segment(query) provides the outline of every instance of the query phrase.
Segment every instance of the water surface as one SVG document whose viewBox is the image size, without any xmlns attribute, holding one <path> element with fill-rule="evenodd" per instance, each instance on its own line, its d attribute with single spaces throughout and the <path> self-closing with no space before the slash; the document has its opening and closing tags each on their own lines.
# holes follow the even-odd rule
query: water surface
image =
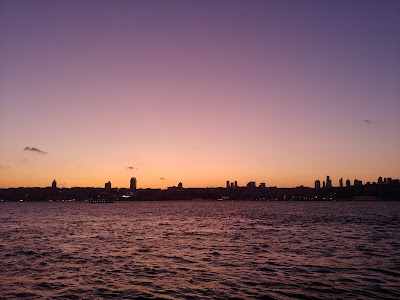
<svg viewBox="0 0 400 300">
<path fill-rule="evenodd" d="M 126 202 L 102 204 L 56 202 L 28 203 L 0 203 L 0 298 L 34 299 L 39 298 L 66 299 L 115 298 L 119 299 L 146 298 L 180 299 L 184 298 L 211 299 L 243 298 L 286 299 L 400 299 L 400 202 L 206 202 L 172 201 L 168 202 Z"/>
</svg>

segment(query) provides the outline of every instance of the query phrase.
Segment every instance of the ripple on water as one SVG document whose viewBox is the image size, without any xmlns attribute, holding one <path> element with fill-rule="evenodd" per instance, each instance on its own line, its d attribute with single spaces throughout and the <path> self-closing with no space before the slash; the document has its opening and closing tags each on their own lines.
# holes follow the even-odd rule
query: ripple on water
<svg viewBox="0 0 400 300">
<path fill-rule="evenodd" d="M 0 226 L 0 298 L 23 299 L 49 298 L 53 299 L 112 298 L 180 299 L 185 298 L 208 299 L 246 298 L 271 299 L 399 299 L 400 235 L 398 229 L 400 222 L 400 203 L 361 203 L 345 202 L 341 203 L 233 202 L 121 202 L 105 207 L 79 203 L 1 203 Z"/>
</svg>

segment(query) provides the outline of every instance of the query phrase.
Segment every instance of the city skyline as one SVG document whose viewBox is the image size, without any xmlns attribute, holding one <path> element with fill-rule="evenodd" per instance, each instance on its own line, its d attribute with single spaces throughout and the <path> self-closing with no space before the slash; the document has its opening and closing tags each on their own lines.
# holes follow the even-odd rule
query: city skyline
<svg viewBox="0 0 400 300">
<path fill-rule="evenodd" d="M 185 187 L 208 187 L 225 186 L 225 182 L 266 182 L 267 186 L 292 187 L 303 185 L 313 187 L 316 179 L 323 181 L 328 175 L 336 187 L 340 178 L 346 179 L 374 182 L 378 176 L 400 178 L 400 138 L 400 87 L 400 3 L 395 1 L 303 1 L 203 1 L 187 3 L 179 0 L 146 2 L 126 1 L 5 1 L 0 3 L 0 188 L 27 186 L 48 186 L 55 177 L 60 186 L 103 186 L 109 180 L 112 186 L 129 187 L 126 178 L 140 178 L 140 187 L 163 188 L 183 182 Z"/>
<path fill-rule="evenodd" d="M 320 180 L 316 179 L 313 184 L 308 185 L 304 184 L 296 186 L 276 186 L 268 185 L 265 181 L 261 182 L 251 181 L 241 184 L 236 180 L 232 182 L 228 180 L 225 182 L 225 186 L 222 185 L 218 186 L 208 186 L 204 187 L 184 186 L 182 182 L 177 183 L 177 188 L 222 188 L 233 189 L 246 187 L 255 188 L 296 188 L 300 187 L 313 188 L 317 190 L 324 188 L 328 189 L 340 187 L 341 188 L 355 186 L 370 185 L 377 184 L 398 183 L 399 179 L 395 178 L 378 176 L 375 181 L 364 182 L 354 177 L 353 181 L 346 179 L 346 185 L 343 184 L 343 179 L 342 177 L 337 180 L 338 185 L 333 182 L 330 176 L 326 176 L 326 181 L 322 181 L 322 186 Z M 138 188 L 137 185 L 137 177 L 131 177 L 129 181 L 129 185 L 123 186 L 114 186 L 110 180 L 98 186 L 66 186 L 62 183 L 59 187 L 57 180 L 53 179 L 50 185 L 37 187 L 41 188 L 49 187 L 54 188 L 74 188 L 78 187 L 87 188 L 99 188 L 103 187 L 107 192 L 113 189 L 128 189 L 130 194 L 134 195 L 138 189 L 149 189 L 150 187 L 143 186 Z M 28 187 L 19 186 L 15 188 L 36 188 L 32 186 Z M 166 187 L 166 189 L 172 188 L 176 188 L 176 185 Z M 158 190 L 160 187 L 156 187 Z"/>
</svg>

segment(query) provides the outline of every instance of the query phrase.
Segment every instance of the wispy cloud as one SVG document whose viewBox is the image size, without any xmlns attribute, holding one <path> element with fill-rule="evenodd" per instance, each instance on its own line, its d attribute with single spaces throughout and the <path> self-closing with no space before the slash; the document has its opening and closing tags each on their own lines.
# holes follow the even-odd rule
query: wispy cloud
<svg viewBox="0 0 400 300">
<path fill-rule="evenodd" d="M 11 167 L 7 165 L 0 165 L 0 169 L 7 169 Z"/>
<path fill-rule="evenodd" d="M 26 147 L 22 150 L 26 151 L 35 152 L 41 154 L 47 154 L 47 152 L 46 152 L 34 147 Z"/>
<path fill-rule="evenodd" d="M 364 119 L 366 120 L 363 120 L 363 123 L 367 125 L 372 125 L 373 123 L 373 121 L 368 119 Z"/>
<path fill-rule="evenodd" d="M 127 170 L 137 170 L 138 168 L 131 166 L 126 167 Z"/>
<path fill-rule="evenodd" d="M 165 180 L 165 178 L 163 177 L 161 177 L 160 180 Z"/>
</svg>

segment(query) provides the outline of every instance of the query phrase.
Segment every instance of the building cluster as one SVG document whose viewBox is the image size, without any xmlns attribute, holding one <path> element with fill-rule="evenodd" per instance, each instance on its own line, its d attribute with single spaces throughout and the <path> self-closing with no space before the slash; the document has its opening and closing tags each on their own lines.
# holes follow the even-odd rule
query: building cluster
<svg viewBox="0 0 400 300">
<path fill-rule="evenodd" d="M 228 181 L 226 181 L 226 187 L 227 189 L 234 188 L 239 188 L 238 183 L 237 181 L 232 182 Z M 248 182 L 246 186 L 248 188 L 256 188 L 256 182 L 252 181 L 250 182 Z M 266 188 L 266 184 L 267 183 L 264 182 L 260 183 L 259 188 Z"/>
<path fill-rule="evenodd" d="M 326 181 L 322 181 L 322 187 L 321 185 L 321 181 L 317 179 L 314 183 L 314 188 L 317 190 L 323 188 L 329 189 L 333 187 L 332 185 L 332 181 L 329 176 L 327 176 Z M 385 178 L 379 177 L 377 182 L 368 182 L 364 185 L 370 186 L 368 185 L 374 185 L 378 184 L 379 185 L 384 184 L 399 183 L 399 179 Z M 356 187 L 361 187 L 363 186 L 363 182 L 361 180 L 355 179 L 354 178 L 353 186 Z M 352 187 L 351 182 L 348 178 L 345 183 L 345 187 Z M 339 178 L 339 187 L 342 188 L 344 187 L 343 180 L 343 178 Z"/>
<path fill-rule="evenodd" d="M 184 190 L 182 182 L 180 182 L 179 181 L 178 186 L 172 186 L 167 188 L 168 191 L 182 191 Z"/>
<path fill-rule="evenodd" d="M 130 180 L 130 185 L 129 192 L 130 196 L 131 196 L 136 194 L 137 185 L 137 181 L 135 177 L 132 177 Z M 112 191 L 112 185 L 110 181 L 109 181 L 107 182 L 106 182 L 104 187 L 105 191 L 109 191 L 108 192 Z"/>
</svg>

